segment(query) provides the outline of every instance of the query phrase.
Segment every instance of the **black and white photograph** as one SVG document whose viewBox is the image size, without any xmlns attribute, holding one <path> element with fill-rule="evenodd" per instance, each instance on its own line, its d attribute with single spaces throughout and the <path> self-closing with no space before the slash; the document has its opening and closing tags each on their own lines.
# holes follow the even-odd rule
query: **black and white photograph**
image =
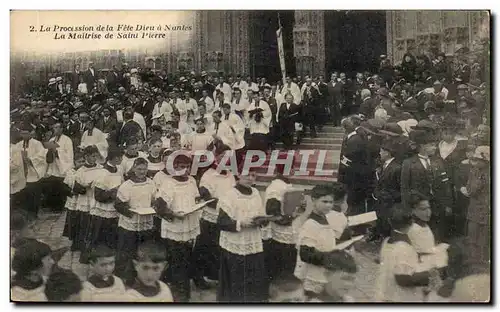
<svg viewBox="0 0 500 312">
<path fill-rule="evenodd" d="M 10 303 L 29 303 L 374 303 L 491 303 L 492 215 L 492 134 L 491 11 L 484 10 L 260 10 L 154 10 L 147 11 L 93 10 L 10 10 L 10 174 Z"/>
</svg>

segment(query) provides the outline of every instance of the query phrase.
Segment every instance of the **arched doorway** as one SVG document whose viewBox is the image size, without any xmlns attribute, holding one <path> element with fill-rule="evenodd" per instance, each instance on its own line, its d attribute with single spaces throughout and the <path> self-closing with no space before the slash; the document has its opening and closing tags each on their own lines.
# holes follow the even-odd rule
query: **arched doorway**
<svg viewBox="0 0 500 312">
<path fill-rule="evenodd" d="M 270 82 L 275 82 L 281 78 L 281 73 L 278 52 L 276 33 L 278 29 L 278 15 L 281 22 L 283 34 L 283 42 L 285 53 L 285 59 L 287 74 L 291 75 L 295 75 L 295 61 L 293 55 L 293 33 L 294 11 L 289 10 L 285 11 L 251 11 L 252 16 L 250 33 L 250 74 L 254 77 L 266 77 Z"/>
<path fill-rule="evenodd" d="M 351 76 L 355 75 L 355 72 L 368 70 L 373 72 L 378 69 L 379 63 L 379 55 L 386 54 L 387 48 L 386 23 L 386 15 L 385 11 L 325 11 L 325 35 L 326 69 L 328 74 L 334 71 L 343 71 Z"/>
</svg>

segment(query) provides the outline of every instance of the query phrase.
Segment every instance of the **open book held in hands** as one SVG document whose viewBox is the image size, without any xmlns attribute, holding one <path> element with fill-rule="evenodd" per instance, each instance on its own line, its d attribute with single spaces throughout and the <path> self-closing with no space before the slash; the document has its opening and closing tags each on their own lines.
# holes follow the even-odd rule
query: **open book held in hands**
<svg viewBox="0 0 500 312">
<path fill-rule="evenodd" d="M 203 209 L 207 204 L 212 202 L 216 200 L 215 199 L 211 199 L 206 201 L 205 201 L 197 204 L 192 207 L 191 208 L 189 211 L 182 211 L 176 212 L 179 214 L 184 216 L 190 214 L 199 210 Z"/>
</svg>

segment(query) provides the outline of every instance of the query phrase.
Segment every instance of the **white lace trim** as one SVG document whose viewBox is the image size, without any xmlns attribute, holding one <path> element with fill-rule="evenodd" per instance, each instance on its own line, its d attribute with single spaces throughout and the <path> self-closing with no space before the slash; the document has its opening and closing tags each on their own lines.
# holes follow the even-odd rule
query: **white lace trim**
<svg viewBox="0 0 500 312">
<path fill-rule="evenodd" d="M 202 213 L 202 219 L 212 223 L 217 223 L 218 213 L 219 212 L 215 209 L 209 207 L 205 207 Z"/>
<path fill-rule="evenodd" d="M 65 205 L 65 208 L 69 210 L 74 211 L 76 210 L 76 195 L 72 196 L 74 197 L 67 197 Z"/>
<path fill-rule="evenodd" d="M 176 232 L 170 231 L 167 229 L 163 229 L 163 225 L 162 227 L 161 236 L 163 238 L 170 239 L 175 241 L 184 242 L 185 242 L 197 239 L 196 238 L 200 233 L 200 227 L 194 228 L 186 232 Z"/>
<path fill-rule="evenodd" d="M 90 214 L 93 215 L 104 218 L 116 218 L 118 217 L 118 213 L 117 212 L 112 205 L 114 204 L 101 204 L 101 206 L 96 205 L 92 208 L 90 210 Z M 102 207 L 105 205 L 111 205 L 112 210 L 108 208 Z"/>
<path fill-rule="evenodd" d="M 271 224 L 272 228 L 272 237 L 275 241 L 286 244 L 291 244 L 295 245 L 297 242 L 298 235 L 295 230 L 295 229 L 292 225 L 288 226 L 284 226 L 276 224 L 274 222 Z"/>
<path fill-rule="evenodd" d="M 143 216 L 135 214 L 130 218 L 126 217 L 122 215 L 119 216 L 119 219 L 118 226 L 126 230 L 131 231 L 139 232 L 140 231 L 145 231 L 153 229 L 154 224 L 153 221 L 153 215 L 145 215 Z"/>
<path fill-rule="evenodd" d="M 268 224 L 268 225 L 261 227 L 262 239 L 264 240 L 268 240 L 272 238 L 272 231 L 271 224 Z"/>
<path fill-rule="evenodd" d="M 249 255 L 258 253 L 263 252 L 263 248 L 262 237 L 260 229 L 244 229 L 240 232 L 233 232 L 221 231 L 220 236 L 219 243 L 220 247 L 232 253 L 240 255 Z"/>
</svg>

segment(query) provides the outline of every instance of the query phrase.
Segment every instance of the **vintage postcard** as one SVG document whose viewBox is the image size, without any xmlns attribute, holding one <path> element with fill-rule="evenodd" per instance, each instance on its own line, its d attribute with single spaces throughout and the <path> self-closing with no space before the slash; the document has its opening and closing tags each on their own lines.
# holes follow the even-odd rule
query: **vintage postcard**
<svg viewBox="0 0 500 312">
<path fill-rule="evenodd" d="M 10 11 L 10 174 L 11 302 L 178 302 L 265 303 L 360 302 L 369 303 L 490 302 L 491 228 L 491 111 L 490 12 L 457 10 L 358 11 L 354 10 L 213 11 Z"/>
</svg>

